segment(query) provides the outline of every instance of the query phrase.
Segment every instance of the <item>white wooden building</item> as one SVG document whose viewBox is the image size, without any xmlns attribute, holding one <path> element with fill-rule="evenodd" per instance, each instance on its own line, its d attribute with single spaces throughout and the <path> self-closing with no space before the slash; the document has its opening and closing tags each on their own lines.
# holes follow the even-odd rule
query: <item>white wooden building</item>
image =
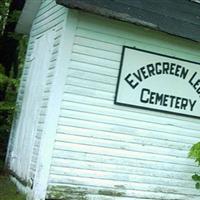
<svg viewBox="0 0 200 200">
<path fill-rule="evenodd" d="M 188 151 L 192 145 L 200 140 L 200 102 L 199 98 L 200 52 L 200 5 L 198 1 L 182 0 L 150 1 L 138 0 L 133 1 L 125 0 L 56 0 L 27 0 L 17 27 L 17 32 L 30 33 L 28 48 L 17 101 L 18 113 L 13 123 L 7 155 L 7 164 L 9 168 L 14 182 L 26 193 L 29 200 L 59 199 L 76 200 L 200 200 L 200 193 L 195 188 L 191 176 L 199 170 L 194 161 L 188 158 Z"/>
</svg>

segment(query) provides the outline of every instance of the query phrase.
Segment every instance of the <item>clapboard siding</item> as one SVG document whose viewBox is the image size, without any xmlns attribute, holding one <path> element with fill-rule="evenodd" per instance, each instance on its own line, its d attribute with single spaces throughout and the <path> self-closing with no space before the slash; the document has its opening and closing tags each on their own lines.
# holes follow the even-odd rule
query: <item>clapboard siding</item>
<svg viewBox="0 0 200 200">
<path fill-rule="evenodd" d="M 40 105 L 38 109 L 38 114 L 37 119 L 33 122 L 35 131 L 34 134 L 34 138 L 29 138 L 31 137 L 28 129 L 24 130 L 17 130 L 17 126 L 21 123 L 21 124 L 26 123 L 26 119 L 20 119 L 24 121 L 19 121 L 19 117 L 16 117 L 15 121 L 13 125 L 9 148 L 12 153 L 14 157 L 18 157 L 16 161 L 13 161 L 11 157 L 10 166 L 11 170 L 15 172 L 19 177 L 27 181 L 31 179 L 34 180 L 36 170 L 41 138 L 43 133 L 43 129 L 47 110 L 48 102 L 51 90 L 52 83 L 54 79 L 54 75 L 58 53 L 58 49 L 66 16 L 66 9 L 60 6 L 56 5 L 55 0 L 44 0 L 41 4 L 40 8 L 35 19 L 33 23 L 32 30 L 30 34 L 29 43 L 27 52 L 26 59 L 20 86 L 18 95 L 17 104 L 19 105 L 19 109 L 25 110 L 26 115 L 34 110 L 30 104 L 28 108 L 24 108 L 24 96 L 28 96 L 26 98 L 30 98 L 31 92 L 30 90 L 28 95 L 26 89 L 30 82 L 29 80 L 31 76 L 30 71 L 31 66 L 34 59 L 34 49 L 37 45 L 36 41 L 41 38 L 49 34 L 53 35 L 52 40 L 50 45 L 51 51 L 49 57 L 49 61 L 47 61 L 46 72 L 44 76 L 44 84 L 41 83 L 42 91 Z M 32 147 L 26 145 L 27 141 L 32 141 Z M 31 155 L 28 159 L 27 148 Z M 43 51 L 49 51 L 49 49 L 45 49 L 45 46 Z M 25 140 L 20 143 L 19 140 Z M 39 79 L 34 81 L 40 81 Z M 18 114 L 20 117 L 21 113 Z M 28 169 L 24 168 L 28 167 Z"/>
<path fill-rule="evenodd" d="M 28 44 L 23 72 L 22 73 L 18 94 L 16 102 L 17 110 L 15 117 L 12 124 L 12 129 L 10 134 L 10 138 L 8 147 L 8 151 L 9 151 L 7 156 L 8 158 L 8 163 L 10 170 L 11 170 L 18 175 L 21 175 L 22 173 L 23 168 L 18 164 L 16 164 L 16 158 L 19 158 L 20 148 L 22 147 L 18 146 L 18 142 L 21 136 L 19 132 L 17 132 L 17 127 L 21 120 L 20 117 L 22 110 L 24 95 L 26 87 L 26 83 L 27 83 L 29 67 L 31 62 L 32 57 L 31 56 L 33 52 L 34 48 L 34 42 L 35 44 L 34 38 L 30 37 Z M 23 175 L 22 178 L 24 178 Z"/>
<path fill-rule="evenodd" d="M 21 110 L 23 99 L 25 87 L 25 85 L 27 78 L 27 74 L 30 57 L 33 51 L 33 46 L 34 42 L 33 38 L 30 38 L 28 45 L 25 62 L 24 68 L 22 74 L 19 88 L 16 102 L 17 108 L 19 112 L 17 113 L 16 114 L 14 119 L 13 120 L 12 127 L 11 131 L 10 136 L 8 147 L 7 159 L 7 163 L 10 169 L 14 171 L 16 171 L 15 167 L 16 167 L 13 163 L 12 157 L 17 155 L 16 154 L 14 151 L 14 150 L 16 147 L 16 143 L 18 135 L 16 135 L 15 130 L 16 132 L 17 125 L 19 121 L 19 118 Z"/>
<path fill-rule="evenodd" d="M 45 0 L 41 5 L 41 6 L 33 23 L 32 29 L 32 33 L 34 37 L 38 37 L 36 36 L 42 34 L 45 32 L 52 29 L 52 26 L 55 33 L 54 38 L 52 42 L 53 50 L 52 48 L 52 53 L 50 57 L 50 60 L 47 73 L 46 76 L 46 84 L 45 84 L 43 97 L 41 102 L 40 113 L 38 119 L 38 123 L 37 127 L 36 132 L 33 150 L 32 154 L 33 153 L 30 165 L 30 177 L 34 180 L 37 165 L 37 161 L 39 153 L 40 143 L 41 138 L 43 131 L 44 124 L 46 115 L 48 102 L 50 93 L 51 91 L 51 87 L 53 79 L 53 75 L 55 71 L 56 63 L 58 52 L 58 47 L 60 43 L 60 41 L 63 25 L 65 18 L 65 9 L 60 6 L 57 6 L 54 1 L 50 0 Z M 59 18 L 56 17 L 59 16 Z"/>
<path fill-rule="evenodd" d="M 114 181 L 122 181 L 126 182 L 127 186 L 128 186 L 127 189 L 132 189 L 134 188 L 140 190 L 139 186 L 142 185 L 149 187 L 145 190 L 153 191 L 154 190 L 150 188 L 155 188 L 158 186 L 162 186 L 170 189 L 171 188 L 176 187 L 178 191 L 178 193 L 175 189 L 175 193 L 184 194 L 188 193 L 189 194 L 197 194 L 195 188 L 191 186 L 192 187 L 186 187 L 192 183 L 188 181 L 170 178 L 164 178 L 152 176 L 137 175 L 132 173 L 126 173 L 122 171 L 120 172 L 115 172 L 111 171 L 107 172 L 102 170 L 102 166 L 99 168 L 95 170 L 96 169 L 87 169 L 87 166 L 83 169 L 79 169 L 78 167 L 63 167 L 53 166 L 52 169 L 52 178 L 55 177 L 64 176 L 68 173 L 68 177 L 72 177 L 77 176 L 75 177 L 91 178 L 103 180 Z M 180 190 L 183 189 L 187 191 Z M 66 178 L 63 179 L 67 179 L 67 176 Z M 69 175 L 72 174 L 74 175 Z M 141 188 L 144 189 L 146 188 Z"/>
<path fill-rule="evenodd" d="M 41 5 L 41 6 L 33 23 L 32 30 L 32 35 L 34 36 L 42 33 L 52 28 L 54 28 L 58 30 L 60 30 L 62 26 L 60 26 L 62 23 L 66 15 L 65 9 L 61 6 L 56 5 L 55 1 L 51 0 L 45 0 Z"/>
<path fill-rule="evenodd" d="M 176 200 L 199 199 L 199 193 L 194 189 L 191 175 L 199 169 L 188 157 L 188 151 L 192 144 L 200 140 L 200 129 L 199 120 L 160 113 L 145 111 L 138 109 L 114 105 L 114 99 L 122 49 L 122 45 L 134 46 L 148 50 L 160 52 L 165 54 L 184 58 L 190 60 L 200 61 L 199 56 L 200 49 L 197 45 L 162 34 L 157 33 L 134 26 L 86 14 L 80 12 L 73 45 L 70 62 L 66 76 L 65 90 L 60 108 L 60 115 L 58 121 L 57 131 L 52 158 L 47 198 L 54 198 L 54 194 L 60 192 L 68 199 L 78 199 L 83 194 L 89 199 L 141 199 Z"/>
<path fill-rule="evenodd" d="M 43 131 L 43 128 L 45 120 L 47 109 L 48 102 L 50 93 L 55 70 L 58 52 L 58 47 L 60 43 L 60 39 L 62 31 L 61 27 L 64 25 L 61 23 L 55 27 L 56 33 L 54 37 L 52 54 L 50 58 L 50 61 L 48 69 L 46 76 L 46 83 L 44 89 L 44 93 L 41 104 L 40 110 L 40 114 L 39 116 L 37 129 L 35 139 L 34 146 L 33 155 L 30 166 L 30 177 L 33 178 L 34 178 L 36 170 L 38 155 L 39 154 L 40 142 Z M 64 18 L 63 16 L 63 21 L 61 22 L 64 22 Z M 51 11 L 51 10 L 52 9 L 48 10 Z M 50 13 L 49 13 L 50 15 L 52 14 Z"/>
<path fill-rule="evenodd" d="M 34 21 L 32 29 L 32 33 L 33 35 L 37 34 L 41 34 L 46 31 L 47 31 L 53 27 L 55 31 L 54 40 L 53 38 L 52 45 L 53 47 L 51 57 L 50 55 L 50 60 L 47 73 L 46 76 L 46 83 L 44 88 L 44 92 L 42 100 L 40 109 L 40 113 L 38 121 L 37 131 L 36 132 L 33 150 L 33 155 L 31 160 L 30 169 L 30 177 L 34 179 L 37 165 L 37 161 L 39 153 L 40 143 L 41 138 L 42 136 L 47 109 L 49 97 L 50 95 L 52 83 L 54 76 L 57 60 L 58 53 L 58 49 L 60 44 L 61 36 L 65 18 L 66 17 L 65 10 L 62 6 L 57 6 L 53 0 L 49 1 L 45 0 L 41 5 L 41 7 Z"/>
<path fill-rule="evenodd" d="M 92 159 L 89 161 L 81 161 L 80 159 L 83 158 L 83 157 L 78 154 L 74 154 L 77 155 L 81 156 L 80 157 L 79 160 L 71 159 L 69 157 L 68 161 L 60 158 L 55 158 L 54 163 L 53 161 L 52 166 L 57 166 L 58 162 L 61 168 L 66 166 L 66 165 L 70 168 L 76 168 L 78 165 L 80 170 L 81 169 L 95 170 L 99 171 L 100 170 L 104 172 L 108 172 L 124 174 L 132 174 L 131 171 L 134 171 L 134 174 L 149 177 L 153 176 L 154 177 L 159 177 L 159 173 L 161 173 L 163 174 L 163 178 L 166 178 L 173 179 L 181 181 L 181 180 L 185 180 L 187 181 L 190 175 L 191 174 L 186 172 L 178 173 L 177 171 L 171 172 L 166 171 L 162 169 L 150 169 L 152 168 L 147 169 L 142 167 L 137 167 L 133 166 L 125 165 L 120 164 L 116 166 L 117 165 L 107 163 L 103 163 L 104 167 L 103 169 L 102 166 L 102 162 L 94 161 L 92 161 Z"/>
<path fill-rule="evenodd" d="M 198 56 L 199 46 L 195 46 L 191 45 L 196 43 L 189 42 L 187 41 L 181 42 L 181 40 L 175 37 L 171 36 L 172 37 L 165 35 L 166 36 L 161 35 L 157 36 L 157 38 L 155 36 L 152 32 L 148 30 L 144 31 L 140 31 L 136 28 L 132 32 L 130 26 L 126 26 L 127 32 L 122 29 L 119 28 L 116 32 L 111 33 L 113 25 L 108 23 L 107 21 L 103 21 L 106 23 L 104 23 L 100 21 L 99 20 L 100 26 L 107 27 L 104 31 L 103 33 L 102 33 L 100 28 L 93 21 L 92 28 L 91 26 L 89 30 L 86 23 L 88 22 L 85 22 L 78 27 L 77 28 L 77 36 L 83 37 L 116 45 L 120 45 L 120 46 L 125 44 L 131 46 L 141 45 L 141 47 L 144 47 L 149 48 L 145 44 L 149 45 L 154 44 L 154 47 L 157 47 L 162 48 L 163 46 L 162 52 L 165 53 L 169 53 L 169 51 L 172 51 L 175 57 L 176 53 L 175 49 L 177 49 L 179 53 L 183 53 L 186 57 L 188 53 L 188 58 L 191 59 L 190 55 L 191 56 L 195 56 L 194 55 Z M 134 33 L 140 35 L 141 41 L 139 41 L 135 38 L 134 37 Z M 162 43 L 157 44 L 157 39 L 161 40 L 162 40 Z M 185 46 L 187 44 L 188 51 L 186 51 Z M 123 35 L 123 41 L 119 39 L 122 38 L 122 33 Z M 114 22 L 119 25 L 120 25 L 119 22 Z M 94 20 L 96 19 L 92 19 L 90 20 Z M 95 17 L 98 18 L 100 17 Z M 173 44 L 174 41 L 174 46 Z"/>
</svg>

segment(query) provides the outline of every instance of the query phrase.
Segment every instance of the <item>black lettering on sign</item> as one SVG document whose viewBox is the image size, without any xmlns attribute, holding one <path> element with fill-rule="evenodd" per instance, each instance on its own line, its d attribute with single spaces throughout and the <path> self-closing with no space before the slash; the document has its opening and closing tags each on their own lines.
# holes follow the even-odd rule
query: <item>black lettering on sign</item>
<svg viewBox="0 0 200 200">
<path fill-rule="evenodd" d="M 149 99 L 148 101 L 148 96 L 150 92 L 150 90 L 149 89 L 143 88 L 141 93 L 140 100 L 142 103 L 148 103 Z"/>
<path fill-rule="evenodd" d="M 181 71 L 180 78 L 186 79 L 186 77 L 188 73 L 189 70 L 184 68 L 184 66 Z"/>
<path fill-rule="evenodd" d="M 136 78 L 137 79 L 138 79 L 141 83 L 143 79 L 142 78 L 140 70 L 137 70 L 137 73 L 133 73 L 133 74 Z"/>
<path fill-rule="evenodd" d="M 163 103 L 163 94 L 156 93 L 156 97 L 155 104 L 158 105 L 162 105 Z"/>
<path fill-rule="evenodd" d="M 154 64 L 149 64 L 145 67 L 147 67 L 147 70 L 150 77 L 155 75 L 155 69 L 153 65 Z"/>
<path fill-rule="evenodd" d="M 180 104 L 181 98 L 180 97 L 176 97 L 175 102 L 175 108 L 179 109 L 180 108 Z"/>
<path fill-rule="evenodd" d="M 181 110 L 193 111 L 196 104 L 197 100 L 194 100 L 180 97 L 166 94 L 161 93 L 161 94 L 157 92 L 151 91 L 150 89 L 144 88 L 141 90 L 140 101 L 141 103 L 148 104 L 152 104 L 160 106 L 168 107 Z"/>
<path fill-rule="evenodd" d="M 131 74 L 128 74 L 125 78 L 125 80 L 134 90 L 139 83 L 138 82 L 134 83 L 134 79 L 131 78 Z"/>
<path fill-rule="evenodd" d="M 176 68 L 175 72 L 175 76 L 179 77 L 180 75 L 180 71 L 182 67 L 181 65 L 177 65 Z"/>
<path fill-rule="evenodd" d="M 195 105 L 197 101 L 195 100 L 196 101 L 189 100 L 191 108 L 191 111 L 193 111 L 194 105 Z"/>
<path fill-rule="evenodd" d="M 175 63 L 171 63 L 170 70 L 170 74 L 173 75 L 175 74 L 175 70 L 176 64 Z"/>
<path fill-rule="evenodd" d="M 168 62 L 164 62 L 163 65 L 163 74 L 169 74 L 169 63 Z"/>
<path fill-rule="evenodd" d="M 164 95 L 163 106 L 167 107 L 168 105 L 168 99 L 169 95 L 164 94 L 166 95 Z"/>
<path fill-rule="evenodd" d="M 168 75 L 178 77 L 184 79 L 186 78 L 189 71 L 189 70 L 182 66 L 175 63 L 163 62 L 158 62 L 154 63 L 148 64 L 145 66 L 140 67 L 137 71 L 127 74 L 125 78 L 124 78 L 129 85 L 134 89 L 138 86 L 138 84 L 147 79 L 154 76 L 159 75 Z M 200 86 L 200 79 L 199 82 L 194 83 L 194 84 L 191 82 L 190 84 L 194 85 L 195 85 L 195 89 L 196 88 Z M 193 81 L 192 77 L 191 80 L 191 81 Z"/>
<path fill-rule="evenodd" d="M 149 78 L 148 77 L 145 67 L 141 67 L 141 71 L 144 78 L 145 79 Z"/>
<path fill-rule="evenodd" d="M 157 75 L 162 74 L 161 66 L 161 62 L 159 62 L 155 64 L 155 68 L 156 74 L 159 74 Z"/>
<path fill-rule="evenodd" d="M 170 99 L 171 99 L 170 102 L 171 100 L 170 107 L 172 108 L 174 104 L 174 102 L 175 96 L 172 96 L 171 94 Z"/>
<path fill-rule="evenodd" d="M 188 99 L 184 98 L 182 98 L 181 107 L 182 110 L 183 108 L 185 111 L 188 104 Z"/>
<path fill-rule="evenodd" d="M 199 96 L 200 93 L 200 76 L 199 78 L 197 72 L 194 72 L 190 79 L 189 80 L 189 84 L 190 84 Z"/>
<path fill-rule="evenodd" d="M 175 113 L 179 115 L 200 118 L 200 64 L 196 61 L 191 61 L 186 58 L 178 58 L 173 55 L 165 55 L 161 53 L 152 52 L 134 47 L 130 47 L 124 46 L 123 48 L 118 79 L 117 84 L 115 100 L 115 104 L 131 106 L 139 108 L 144 108 L 151 110 L 163 111 L 169 113 Z"/>
</svg>

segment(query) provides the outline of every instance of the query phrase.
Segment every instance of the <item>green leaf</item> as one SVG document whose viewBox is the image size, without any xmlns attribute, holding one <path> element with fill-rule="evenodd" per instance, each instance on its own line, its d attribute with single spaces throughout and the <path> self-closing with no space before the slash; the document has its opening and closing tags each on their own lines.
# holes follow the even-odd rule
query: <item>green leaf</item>
<svg viewBox="0 0 200 200">
<path fill-rule="evenodd" d="M 3 84 L 7 82 L 8 81 L 8 77 L 4 74 L 0 73 L 0 84 Z"/>
<path fill-rule="evenodd" d="M 15 107 L 15 103 L 4 102 L 0 102 L 0 111 L 14 111 Z"/>
<path fill-rule="evenodd" d="M 200 181 L 200 176 L 198 174 L 194 174 L 192 177 L 193 180 L 196 181 Z"/>
<path fill-rule="evenodd" d="M 200 164 L 200 142 L 199 142 L 195 144 L 191 147 L 189 154 L 189 157 L 195 160 L 195 162 L 197 162 L 199 166 Z"/>
<path fill-rule="evenodd" d="M 10 13 L 8 18 L 7 23 L 12 23 L 17 22 L 18 19 L 20 15 L 21 11 L 15 10 L 14 11 Z"/>
<path fill-rule="evenodd" d="M 200 189 L 200 182 L 197 182 L 195 185 L 196 189 Z"/>
</svg>

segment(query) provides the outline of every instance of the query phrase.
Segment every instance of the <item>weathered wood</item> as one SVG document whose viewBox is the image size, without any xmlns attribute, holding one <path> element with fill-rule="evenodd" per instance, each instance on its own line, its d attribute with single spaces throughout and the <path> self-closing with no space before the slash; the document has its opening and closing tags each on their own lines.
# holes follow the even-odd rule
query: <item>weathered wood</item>
<svg viewBox="0 0 200 200">
<path fill-rule="evenodd" d="M 157 30 L 185 38 L 200 42 L 200 4 L 187 0 L 167 0 L 163 1 L 151 0 L 147 1 L 143 0 L 114 0 L 105 0 L 101 1 L 95 0 L 56 0 L 57 3 L 65 6 L 69 8 L 73 8 L 82 10 L 107 17 L 140 25 L 143 25 Z"/>
<path fill-rule="evenodd" d="M 26 93 L 27 81 L 30 71 L 30 65 L 33 60 L 35 41 L 49 32 L 53 31 L 52 41 L 49 42 L 52 49 L 47 67 L 46 78 L 35 129 L 35 134 L 32 145 L 28 146 L 30 138 L 29 129 L 25 132 L 18 130 L 15 135 L 19 142 L 11 144 L 18 147 L 14 153 L 20 158 L 22 168 L 28 154 L 28 150 L 32 149 L 28 179 L 33 186 L 30 196 L 35 200 L 44 200 L 47 191 L 46 198 L 55 199 L 93 199 L 97 200 L 110 199 L 121 199 L 125 200 L 136 199 L 178 200 L 191 199 L 195 200 L 199 199 L 199 193 L 193 186 L 191 175 L 199 168 L 187 157 L 187 153 L 192 144 L 200 139 L 199 133 L 200 129 L 199 120 L 167 114 L 114 105 L 114 99 L 122 49 L 122 45 L 134 46 L 148 50 L 199 62 L 199 56 L 200 48 L 198 43 L 165 34 L 128 23 L 116 21 L 99 16 L 77 11 L 56 6 L 55 0 L 44 0 L 35 19 L 32 29 L 31 38 L 20 90 L 20 103 Z M 77 2 L 83 6 L 87 2 L 102 8 L 94 11 L 102 15 L 108 10 L 106 17 L 111 17 L 123 10 L 125 14 L 119 16 L 138 15 L 140 20 L 146 25 L 151 25 L 145 21 L 160 18 L 163 24 L 168 17 L 177 23 L 179 14 L 183 12 L 190 17 L 181 19 L 187 24 L 198 25 L 198 19 L 194 16 L 197 11 L 195 4 L 194 10 L 186 10 L 191 2 L 177 0 L 174 4 L 177 7 L 171 7 L 172 1 L 167 0 L 162 2 L 149 0 L 150 4 L 139 0 L 81 1 L 57 1 L 62 2 Z M 27 137 L 20 143 L 21 133 Z M 12 164 L 12 169 L 16 169 L 15 160 Z M 147 12 L 151 13 L 150 18 L 145 17 Z M 43 45 L 41 49 L 46 51 L 47 45 Z M 114 7 L 117 12 L 109 11 Z M 182 8 L 179 8 L 178 3 L 182 3 Z M 152 28 L 160 27 L 152 25 Z M 44 56 L 43 51 L 39 55 Z"/>
<path fill-rule="evenodd" d="M 191 174 L 198 169 L 187 156 L 188 150 L 192 144 L 200 138 L 199 133 L 200 127 L 197 120 L 158 113 L 154 113 L 116 105 L 113 104 L 120 61 L 122 46 L 127 45 L 143 48 L 171 55 L 199 61 L 198 54 L 200 50 L 197 43 L 176 38 L 132 25 L 107 19 L 102 17 L 80 12 L 78 23 L 76 30 L 69 69 L 67 76 L 59 118 L 50 172 L 48 196 L 53 198 L 55 193 L 62 195 L 59 190 L 71 187 L 72 192 L 69 198 L 77 199 L 76 194 L 84 190 L 88 199 L 94 195 L 96 199 L 104 199 L 101 191 L 106 191 L 104 197 L 110 199 L 117 199 L 111 191 L 116 191 L 120 193 L 122 199 L 163 199 L 167 200 L 174 199 L 180 200 L 187 199 L 199 199 L 198 191 L 192 188 Z M 121 191 L 116 185 L 126 188 Z"/>
</svg>

